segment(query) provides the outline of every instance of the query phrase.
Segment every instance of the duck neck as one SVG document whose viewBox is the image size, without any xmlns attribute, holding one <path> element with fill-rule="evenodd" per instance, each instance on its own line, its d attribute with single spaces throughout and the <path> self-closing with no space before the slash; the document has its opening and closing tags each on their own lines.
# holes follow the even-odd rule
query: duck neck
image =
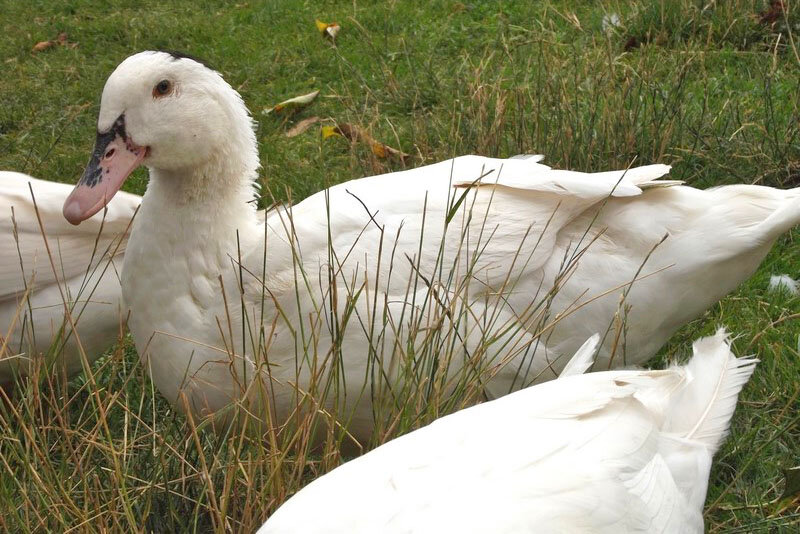
<svg viewBox="0 0 800 534">
<path fill-rule="evenodd" d="M 247 235 L 249 229 L 257 224 L 254 188 L 258 158 L 234 158 L 234 150 L 221 150 L 205 164 L 191 168 L 177 169 L 150 169 L 150 179 L 137 220 L 137 226 L 146 227 L 149 235 L 169 239 L 176 245 L 201 246 L 202 249 L 215 248 L 219 245 L 227 249 L 229 244 L 236 242 L 236 233 Z"/>
<path fill-rule="evenodd" d="M 229 165 L 214 162 L 201 168 L 174 170 L 151 169 L 150 179 L 142 209 L 150 208 L 167 217 L 180 219 L 183 225 L 196 223 L 224 230 L 240 227 L 244 224 L 254 223 L 256 210 L 254 201 L 255 195 L 253 178 L 249 177 L 243 179 L 236 169 L 231 169 Z M 239 179 L 227 179 L 232 176 L 238 175 Z"/>
</svg>

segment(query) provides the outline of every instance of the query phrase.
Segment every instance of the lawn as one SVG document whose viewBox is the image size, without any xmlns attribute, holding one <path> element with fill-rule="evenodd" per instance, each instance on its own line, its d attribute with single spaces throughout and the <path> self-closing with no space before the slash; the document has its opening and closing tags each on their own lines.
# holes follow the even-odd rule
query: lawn
<svg viewBox="0 0 800 534">
<path fill-rule="evenodd" d="M 539 2 L 457 1 L 321 2 L 203 2 L 161 1 L 69 2 L 0 0 L 4 34 L 0 47 L 0 169 L 23 171 L 43 179 L 75 183 L 91 152 L 100 94 L 106 78 L 120 61 L 136 51 L 159 48 L 184 51 L 208 61 L 241 93 L 258 123 L 262 181 L 277 197 L 298 200 L 327 186 L 358 177 L 425 164 L 468 152 L 500 157 L 541 152 L 552 167 L 593 171 L 659 162 L 673 165 L 671 176 L 698 187 L 741 182 L 788 188 L 800 185 L 800 9 L 795 2 L 731 1 Z M 66 383 L 57 376 L 39 376 L 0 410 L 0 529 L 15 532 L 68 531 L 251 531 L 310 477 L 333 468 L 342 460 L 334 450 L 312 458 L 269 450 L 234 432 L 220 436 L 191 430 L 193 422 L 174 412 L 153 388 L 128 338 L 93 366 L 93 374 Z M 700 318 L 679 331 L 652 364 L 686 357 L 691 340 L 724 325 L 737 336 L 733 351 L 763 360 L 742 395 L 727 443 L 714 460 L 705 516 L 709 532 L 796 532 L 800 527 L 799 490 L 785 499 L 785 469 L 800 465 L 800 298 L 766 289 L 771 273 L 800 277 L 800 232 L 782 237 L 754 277 Z M 376 139 L 409 154 L 406 158 L 379 157 L 364 144 L 321 135 L 321 127 L 336 122 L 357 125 Z M 320 90 L 317 101 L 294 117 L 261 112 L 284 99 Z M 337 21 L 342 27 L 334 43 L 320 36 L 314 20 Z M 147 173 L 139 169 L 124 189 L 143 194 Z M 285 135 L 298 122 L 311 116 L 322 119 L 300 135 Z M 64 32 L 66 40 L 33 52 L 36 42 L 56 40 Z"/>
</svg>

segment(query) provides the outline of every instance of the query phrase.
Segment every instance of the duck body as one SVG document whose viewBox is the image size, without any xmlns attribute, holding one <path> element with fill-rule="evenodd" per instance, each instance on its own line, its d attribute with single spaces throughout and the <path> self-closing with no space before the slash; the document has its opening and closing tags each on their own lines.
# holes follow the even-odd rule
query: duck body
<svg viewBox="0 0 800 534">
<path fill-rule="evenodd" d="M 635 169 L 620 183 L 624 171 L 596 176 L 558 171 L 528 160 L 504 160 L 467 156 L 421 168 L 339 184 L 287 209 L 275 210 L 262 223 L 252 211 L 226 230 L 233 239 L 212 234 L 224 229 L 236 212 L 187 223 L 192 216 L 175 209 L 175 199 L 182 197 L 163 190 L 155 172 L 130 238 L 122 282 L 125 300 L 131 306 L 130 329 L 159 389 L 176 402 L 182 390 L 195 410 L 209 415 L 246 394 L 243 390 L 259 365 L 270 365 L 271 395 L 281 400 L 274 410 L 288 410 L 295 405 L 296 383 L 309 384 L 315 371 L 312 362 L 338 357 L 330 350 L 338 341 L 343 360 L 341 383 L 360 388 L 372 372 L 395 378 L 401 371 L 407 341 L 422 345 L 423 330 L 403 325 L 419 320 L 424 326 L 446 320 L 450 329 L 458 322 L 466 352 L 479 351 L 487 334 L 481 322 L 494 313 L 493 327 L 508 326 L 528 312 L 541 280 L 526 275 L 539 271 L 553 250 L 557 232 L 544 230 L 562 226 L 589 206 L 613 194 L 640 194 L 636 181 L 649 183 L 668 170 L 664 165 Z M 359 437 L 368 436 L 373 422 L 372 398 L 365 396 L 327 407 L 340 410 L 350 422 L 349 430 Z M 453 183 L 469 184 L 487 172 L 528 184 L 530 188 L 503 186 L 453 188 Z M 497 296 L 509 285 L 529 296 L 526 306 L 518 310 L 501 303 Z M 531 332 L 520 328 L 509 340 L 523 353 L 531 344 Z M 464 307 L 452 304 L 461 321 L 442 314 L 443 301 L 468 301 Z M 576 195 L 564 195 L 554 176 L 575 187 Z M 505 356 L 501 350 L 490 349 L 485 359 L 493 364 Z M 262 339 L 252 325 L 269 325 L 270 339 Z M 370 330 L 383 346 L 371 355 Z M 403 194 L 389 193 L 390 183 L 402 186 Z M 543 374 L 547 361 L 530 372 L 531 376 Z M 437 286 L 439 302 L 431 294 L 430 285 Z M 463 193 L 465 197 L 459 209 L 452 208 Z M 158 298 L 141 289 L 141 280 Z M 518 373 L 508 367 L 508 379 Z M 519 257 L 516 267 L 507 259 Z M 196 212 L 212 213 L 211 207 Z"/>
<path fill-rule="evenodd" d="M 376 378 L 390 390 L 401 387 L 409 372 L 425 368 L 455 383 L 464 373 L 485 372 L 485 391 L 491 398 L 556 376 L 568 358 L 592 332 L 605 332 L 598 358 L 599 368 L 633 364 L 647 360 L 680 325 L 697 316 L 750 275 L 778 236 L 800 220 L 799 192 L 751 186 L 731 186 L 702 191 L 660 179 L 670 168 L 659 164 L 599 174 L 552 170 L 534 158 L 503 160 L 470 155 L 415 169 L 346 182 L 260 217 L 252 204 L 258 157 L 251 119 L 240 97 L 218 74 L 193 60 L 158 52 L 144 52 L 126 59 L 110 77 L 103 92 L 95 153 L 107 156 L 94 160 L 64 207 L 64 215 L 75 224 L 98 209 L 97 198 L 110 197 L 137 163 L 150 167 L 150 181 L 128 245 L 121 281 L 133 339 L 159 390 L 177 406 L 206 416 L 259 390 L 270 398 L 270 413 L 280 420 L 329 378 L 336 384 L 324 407 L 340 415 L 357 438 L 369 437 L 376 419 Z M 97 185 L 97 168 L 110 176 Z M 624 318 L 628 328 L 614 328 Z"/>
<path fill-rule="evenodd" d="M 81 370 L 81 346 L 90 363 L 118 340 L 123 324 L 119 276 L 127 239 L 128 226 L 140 201 L 138 196 L 125 193 L 113 199 L 104 218 L 102 214 L 92 217 L 85 226 L 75 227 L 66 223 L 61 214 L 61 207 L 72 188 L 68 185 L 36 179 L 21 173 L 0 170 L 0 346 L 5 346 L 0 363 L 0 383 L 10 383 L 15 373 L 27 374 L 28 363 L 33 357 L 48 355 L 64 365 L 68 376 Z M 77 336 L 65 316 L 65 299 L 71 312 Z"/>
<path fill-rule="evenodd" d="M 756 360 L 734 358 L 722 333 L 695 342 L 693 359 L 685 366 L 675 366 L 663 371 L 611 371 L 564 377 L 456 413 L 392 441 L 317 478 L 282 505 L 262 527 L 259 534 L 420 533 L 449 532 L 507 534 L 581 532 L 703 533 L 702 513 L 712 458 L 725 436 L 739 392 L 752 373 Z"/>
<path fill-rule="evenodd" d="M 211 414 L 245 395 L 250 378 L 268 362 L 276 413 L 286 415 L 297 403 L 295 384 L 309 385 L 315 372 L 312 361 L 331 359 L 338 334 L 343 367 L 340 382 L 360 391 L 367 378 L 376 376 L 376 359 L 388 376 L 400 376 L 409 340 L 423 347 L 425 331 L 403 326 L 403 317 L 460 331 L 464 354 L 482 353 L 486 367 L 505 362 L 485 385 L 492 398 L 554 377 L 589 330 L 606 332 L 596 369 L 637 364 L 647 361 L 680 326 L 695 318 L 752 274 L 784 227 L 758 228 L 759 220 L 797 204 L 787 193 L 749 185 L 739 210 L 725 203 L 740 186 L 703 191 L 683 186 L 645 188 L 639 195 L 610 198 L 604 206 L 584 200 L 561 220 L 553 216 L 558 200 L 545 201 L 548 193 L 502 186 L 478 187 L 467 193 L 461 210 L 445 225 L 448 209 L 463 191 L 452 187 L 454 181 L 470 182 L 490 168 L 511 174 L 513 164 L 532 181 L 555 172 L 538 163 L 467 156 L 431 166 L 343 183 L 286 209 L 238 227 L 239 241 L 196 232 L 200 225 L 218 230 L 224 223 L 207 221 L 186 225 L 182 215 L 165 207 L 149 211 L 149 190 L 130 242 L 123 277 L 126 301 L 131 303 L 130 328 L 160 390 L 175 400 L 183 390 L 198 413 Z M 339 408 L 354 435 L 366 438 L 374 422 L 373 399 L 364 394 L 338 406 L 332 398 L 327 409 Z M 531 310 L 533 302 L 544 300 L 561 275 L 565 278 L 546 315 Z M 439 284 L 440 298 L 458 318 L 446 317 L 427 284 Z M 487 347 L 486 339 L 493 333 L 522 323 L 501 341 Z M 534 338 L 535 331 L 559 315 L 563 316 L 540 342 Z M 565 276 L 564 257 L 584 251 Z M 615 339 L 615 316 L 625 320 L 628 327 Z M 270 339 L 261 339 L 253 325 L 269 325 Z M 147 287 L 167 298 L 153 299 L 136 281 L 147 280 Z M 371 355 L 370 329 L 379 346 Z M 173 232 L 183 222 L 189 233 Z M 472 277 L 465 290 L 465 273 Z M 518 258 L 513 268 L 507 258 Z M 619 296 L 627 291 L 623 307 Z"/>
</svg>

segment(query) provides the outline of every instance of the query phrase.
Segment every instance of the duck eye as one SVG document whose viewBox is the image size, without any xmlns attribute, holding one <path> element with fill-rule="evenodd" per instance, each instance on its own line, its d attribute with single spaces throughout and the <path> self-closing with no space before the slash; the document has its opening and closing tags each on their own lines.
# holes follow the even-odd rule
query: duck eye
<svg viewBox="0 0 800 534">
<path fill-rule="evenodd" d="M 153 89 L 153 97 L 159 97 L 168 95 L 172 90 L 172 83 L 168 80 L 165 79 L 160 81 Z"/>
</svg>

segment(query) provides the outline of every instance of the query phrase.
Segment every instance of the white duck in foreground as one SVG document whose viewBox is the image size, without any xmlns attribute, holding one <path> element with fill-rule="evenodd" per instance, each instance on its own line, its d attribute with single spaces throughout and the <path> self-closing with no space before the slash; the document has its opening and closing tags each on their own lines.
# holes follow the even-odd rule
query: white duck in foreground
<svg viewBox="0 0 800 534">
<path fill-rule="evenodd" d="M 124 60 L 109 77 L 102 95 L 93 160 L 64 206 L 64 216 L 75 225 L 98 211 L 139 164 L 150 168 L 150 181 L 129 241 L 122 274 L 123 297 L 130 310 L 129 329 L 159 391 L 180 408 L 207 415 L 246 395 L 271 400 L 249 410 L 283 421 L 309 393 L 329 392 L 321 405 L 338 416 L 356 437 L 369 436 L 379 417 L 376 399 L 405 398 L 401 386 L 417 392 L 420 383 L 440 390 L 480 373 L 485 392 L 494 397 L 553 376 L 593 332 L 604 332 L 597 368 L 642 362 L 652 356 L 678 327 L 696 317 L 754 272 L 776 238 L 800 220 L 800 191 L 740 185 L 702 191 L 659 180 L 670 168 L 662 164 L 596 174 L 553 170 L 533 158 L 503 160 L 469 155 L 411 170 L 355 180 L 329 188 L 289 208 L 272 210 L 263 221 L 252 202 L 259 161 L 252 121 L 242 99 L 219 74 L 192 59 L 163 52 L 142 52 Z M 311 369 L 326 364 L 330 375 Z"/>
<path fill-rule="evenodd" d="M 594 349 L 590 341 L 573 360 L 576 368 L 567 376 L 449 415 L 346 463 L 307 485 L 279 508 L 259 530 L 259 534 L 487 533 L 500 534 L 545 533 L 704 533 L 702 514 L 713 455 L 725 437 L 740 391 L 755 368 L 756 359 L 735 359 L 721 330 L 717 335 L 694 342 L 694 356 L 687 364 L 662 371 L 610 371 L 580 375 L 592 360 L 579 365 Z"/>
<path fill-rule="evenodd" d="M 122 313 L 119 277 L 130 221 L 141 200 L 138 196 L 125 193 L 118 194 L 109 204 L 105 220 L 101 212 L 88 220 L 89 224 L 78 227 L 67 224 L 62 215 L 62 205 L 72 189 L 69 185 L 39 180 L 21 173 L 0 171 L 0 385 L 12 382 L 14 372 L 26 373 L 31 356 L 48 354 L 61 359 L 69 375 L 82 369 L 78 339 L 89 361 L 94 360 L 118 340 L 125 317 Z M 64 298 L 69 304 L 78 335 L 73 334 L 69 321 L 65 321 Z M 53 265 L 43 238 L 42 226 L 52 255 Z"/>
</svg>

